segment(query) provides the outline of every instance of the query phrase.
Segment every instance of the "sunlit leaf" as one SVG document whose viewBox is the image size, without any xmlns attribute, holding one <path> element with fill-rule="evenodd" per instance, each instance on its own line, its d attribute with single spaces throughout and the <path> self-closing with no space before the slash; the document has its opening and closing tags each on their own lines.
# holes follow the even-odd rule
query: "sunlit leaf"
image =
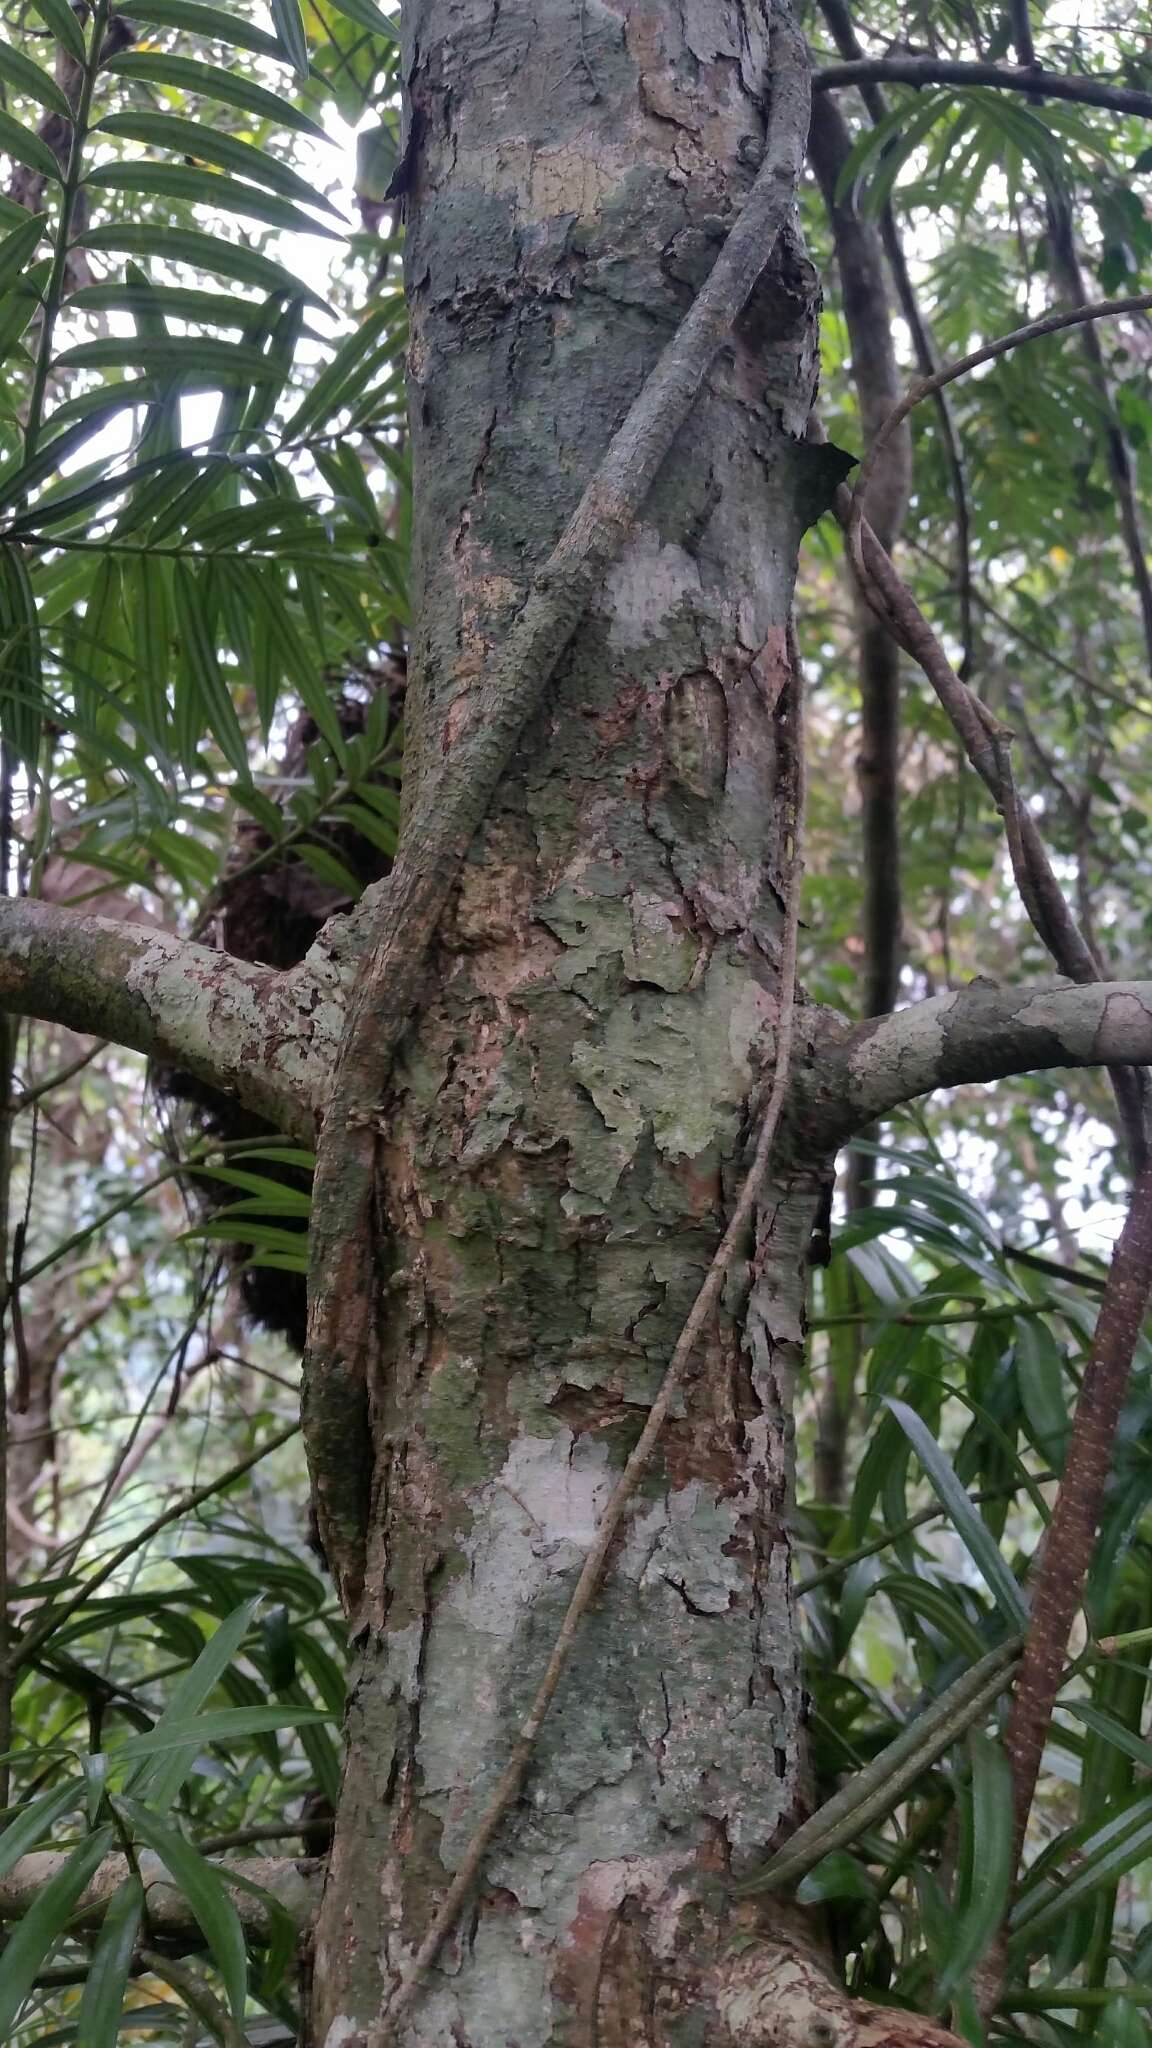
<svg viewBox="0 0 1152 2048">
<path fill-rule="evenodd" d="M 134 111 L 107 115 L 97 131 L 171 151 L 189 161 L 210 163 L 267 187 L 274 192 L 337 212 L 317 187 L 267 151 L 231 135 L 215 126 L 171 114 Z"/>
<path fill-rule="evenodd" d="M 245 75 L 194 59 L 153 50 L 132 50 L 119 54 L 104 68 L 123 77 L 171 86 L 182 92 L 198 94 L 242 110 L 278 126 L 327 140 L 324 129 L 287 99 L 269 91 Z"/>
</svg>

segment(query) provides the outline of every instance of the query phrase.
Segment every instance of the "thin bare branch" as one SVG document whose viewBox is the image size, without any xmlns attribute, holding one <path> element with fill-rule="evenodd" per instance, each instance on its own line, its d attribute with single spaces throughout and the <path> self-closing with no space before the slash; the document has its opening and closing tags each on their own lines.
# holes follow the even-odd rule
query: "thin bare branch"
<svg viewBox="0 0 1152 2048">
<path fill-rule="evenodd" d="M 920 88 L 927 86 L 981 87 L 1024 92 L 1029 95 L 1071 101 L 1138 116 L 1152 116 L 1152 94 L 1120 84 L 1077 74 L 1066 74 L 1030 66 L 1009 67 L 993 63 L 922 56 L 891 55 L 857 60 L 820 68 L 813 76 L 813 92 L 890 82 Z"/>
<path fill-rule="evenodd" d="M 852 509 L 849 522 L 849 540 L 860 574 L 867 580 L 859 537 L 868 490 L 886 445 L 919 403 L 973 370 L 1029 342 L 1090 322 L 1152 309 L 1152 292 L 1083 303 L 1075 307 L 1057 310 L 993 340 L 913 384 L 873 440 L 862 463 L 852 493 Z"/>
</svg>

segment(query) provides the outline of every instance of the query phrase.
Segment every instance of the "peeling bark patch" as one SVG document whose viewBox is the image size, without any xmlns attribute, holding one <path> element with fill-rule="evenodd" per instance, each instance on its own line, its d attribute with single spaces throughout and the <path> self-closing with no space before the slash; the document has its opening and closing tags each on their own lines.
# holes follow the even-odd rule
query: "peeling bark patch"
<svg viewBox="0 0 1152 2048">
<path fill-rule="evenodd" d="M 732 2048 L 855 2048 L 857 2032 L 849 2001 L 819 1968 L 813 1956 L 798 1948 L 753 1948 L 727 1964 L 716 2003 Z"/>
<path fill-rule="evenodd" d="M 684 791 L 702 801 L 715 800 L 724 788 L 727 768 L 728 740 L 727 706 L 722 686 L 708 671 L 697 671 L 681 677 L 666 699 L 665 716 L 667 749 L 671 773 Z"/>
</svg>

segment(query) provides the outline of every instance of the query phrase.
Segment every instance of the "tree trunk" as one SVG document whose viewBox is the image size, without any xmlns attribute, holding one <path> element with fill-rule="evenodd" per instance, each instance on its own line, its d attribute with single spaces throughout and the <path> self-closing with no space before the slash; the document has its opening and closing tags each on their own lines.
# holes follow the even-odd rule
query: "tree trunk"
<svg viewBox="0 0 1152 2048">
<path fill-rule="evenodd" d="M 817 503 L 819 455 L 802 440 L 815 382 L 817 279 L 791 229 L 714 374 L 478 835 L 426 981 L 426 1004 L 394 1072 L 381 1202 L 393 1250 L 381 1382 L 370 1391 L 375 1485 L 366 1600 L 351 1683 L 347 1772 L 316 1952 L 316 2039 L 331 2048 L 364 2043 L 460 1859 L 540 1677 L 578 1569 L 718 1240 L 771 1071 L 778 952 L 779 792 L 789 772 L 788 625 L 798 540 Z M 706 8 L 504 3 L 493 11 L 422 0 L 407 11 L 410 394 L 415 471 L 417 623 L 408 715 L 409 787 L 441 747 L 601 453 L 706 271 L 756 169 L 769 84 L 768 20 L 753 0 Z M 747 2040 L 748 1958 L 727 1953 L 736 1922 L 726 1879 L 758 1862 L 799 1803 L 801 1691 L 788 1581 L 791 1387 L 798 1351 L 815 1170 L 789 1172 L 767 1191 L 747 1286 L 738 1277 L 690 1379 L 542 1737 L 525 1799 L 496 1842 L 475 1904 L 401 2038 L 459 2048 Z"/>
</svg>

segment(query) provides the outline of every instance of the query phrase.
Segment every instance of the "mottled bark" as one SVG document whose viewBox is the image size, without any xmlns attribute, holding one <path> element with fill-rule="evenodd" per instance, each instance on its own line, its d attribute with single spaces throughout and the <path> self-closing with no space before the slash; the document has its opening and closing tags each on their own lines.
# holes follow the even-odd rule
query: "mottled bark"
<svg viewBox="0 0 1152 2048">
<path fill-rule="evenodd" d="M 316 945 L 300 969 L 279 974 L 149 928 L 27 901 L 5 903 L 0 918 L 0 1008 L 112 1039 L 120 1044 L 190 1069 L 289 1133 L 311 1140 L 317 1111 L 326 1089 L 343 1019 L 343 966 L 329 945 Z"/>
<path fill-rule="evenodd" d="M 1004 986 L 981 977 L 963 989 L 926 1000 L 887 1017 L 820 1035 L 817 1053 L 796 1076 L 793 1112 L 814 1148 L 841 1143 L 868 1123 L 936 1087 L 996 1080 L 1009 1075 L 1054 1068 L 1147 1063 L 1152 1059 L 1152 982 L 1040 983 Z"/>
<path fill-rule="evenodd" d="M 787 730 L 775 716 L 798 539 L 821 494 L 802 436 L 814 385 L 816 282 L 794 230 L 765 276 L 659 477 L 624 553 L 576 636 L 473 845 L 428 978 L 429 999 L 394 1071 L 381 1194 L 396 1272 L 370 1417 L 376 1480 L 344 1794 L 316 1952 L 317 2038 L 331 2048 L 364 2043 L 460 1858 L 540 1676 L 572 1585 L 716 1244 L 771 1069 L 783 847 L 775 820 Z M 411 390 L 417 509 L 418 636 L 409 714 L 416 789 L 468 717 L 528 583 L 713 259 L 759 159 L 769 78 L 766 18 L 752 5 L 707 10 L 502 5 L 498 14 L 427 0 L 409 13 Z M 543 1735 L 525 1799 L 495 1844 L 473 1916 L 450 1946 L 401 2037 L 462 2047 L 751 2039 L 732 2000 L 730 1875 L 760 1858 L 797 1804 L 800 1695 L 784 1526 L 790 1483 L 790 1395 L 816 1168 L 778 1173 L 760 1214 L 751 1302 L 735 1286 L 691 1373 Z"/>
<path fill-rule="evenodd" d="M 264 1903 L 250 1887 L 257 1886 L 271 1895 L 301 1933 L 306 1932 L 315 1908 L 320 1879 L 320 1864 L 306 1860 L 257 1856 L 238 1859 L 233 1866 L 225 1859 L 214 1861 L 214 1867 L 226 1881 L 233 1867 L 242 1881 L 229 1891 L 243 1927 L 253 1946 L 269 1940 L 274 1935 Z M 171 1882 L 161 1859 L 150 1851 L 140 1851 L 133 1862 L 145 1884 L 148 1922 L 152 1935 L 199 1948 L 203 1941 L 203 1933 L 185 1898 Z M 71 1850 L 33 1852 L 24 1856 L 0 1878 L 0 1923 L 20 1920 L 35 1906 L 45 1888 L 67 1864 Z M 125 1880 L 129 1867 L 125 1856 L 117 1854 L 105 1858 L 78 1900 L 69 1924 L 75 1930 L 98 1928 L 112 1897 Z"/>
</svg>

